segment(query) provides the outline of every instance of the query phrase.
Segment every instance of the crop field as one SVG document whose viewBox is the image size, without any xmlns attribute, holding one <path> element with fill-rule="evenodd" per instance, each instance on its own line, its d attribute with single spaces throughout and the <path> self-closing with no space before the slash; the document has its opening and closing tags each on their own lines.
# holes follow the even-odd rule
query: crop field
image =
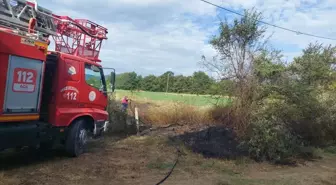
<svg viewBox="0 0 336 185">
<path fill-rule="evenodd" d="M 134 91 L 134 92 L 123 90 L 116 90 L 116 95 L 117 99 L 121 99 L 123 96 L 127 96 L 132 99 L 140 100 L 145 101 L 161 101 L 168 102 L 166 101 L 174 102 L 178 102 L 194 106 L 209 106 L 213 105 L 217 103 L 225 104 L 229 103 L 229 99 L 228 97 L 224 97 L 216 99 L 212 97 L 209 95 L 200 95 L 186 94 L 168 93 L 162 92 L 158 92 L 138 91 L 140 92 Z"/>
</svg>

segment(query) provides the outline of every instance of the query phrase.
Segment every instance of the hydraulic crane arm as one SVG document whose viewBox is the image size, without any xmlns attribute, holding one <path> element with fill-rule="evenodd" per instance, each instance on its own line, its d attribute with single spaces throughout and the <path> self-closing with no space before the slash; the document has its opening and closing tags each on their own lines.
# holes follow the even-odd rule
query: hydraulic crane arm
<svg viewBox="0 0 336 185">
<path fill-rule="evenodd" d="M 86 58 L 96 62 L 100 62 L 99 57 L 102 41 L 106 39 L 107 29 L 97 24 L 85 19 L 73 19 L 67 16 L 59 16 L 54 14 L 49 10 L 38 5 L 37 1 L 35 0 L 33 2 L 24 0 L 0 0 L 0 27 L 4 27 L 10 29 L 33 34 L 41 40 L 47 41 L 51 35 L 55 42 L 55 51 L 62 52 Z"/>
</svg>

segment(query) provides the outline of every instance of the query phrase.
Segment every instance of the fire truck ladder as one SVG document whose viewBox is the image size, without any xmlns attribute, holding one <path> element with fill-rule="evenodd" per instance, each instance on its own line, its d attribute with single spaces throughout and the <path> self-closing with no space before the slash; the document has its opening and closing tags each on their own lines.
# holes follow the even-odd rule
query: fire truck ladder
<svg viewBox="0 0 336 185">
<path fill-rule="evenodd" d="M 47 38 L 51 35 L 57 35 L 57 29 L 53 19 L 53 15 L 51 11 L 39 6 L 35 6 L 35 4 L 29 1 L 23 0 L 0 0 L 0 26 L 5 27 L 10 29 L 14 29 L 26 32 L 28 32 L 29 23 L 32 18 L 36 20 L 36 24 L 34 30 L 41 36 Z"/>
<path fill-rule="evenodd" d="M 108 34 L 107 29 L 99 25 L 88 20 L 82 19 L 72 19 L 66 16 L 57 16 L 57 19 L 55 20 L 58 30 L 59 36 L 53 36 L 55 43 L 55 50 L 77 56 L 83 57 L 95 62 L 102 62 L 99 58 L 100 48 L 101 50 L 102 41 L 107 39 L 106 35 Z"/>
<path fill-rule="evenodd" d="M 48 40 L 49 36 L 52 36 L 55 42 L 55 51 L 66 53 L 73 55 L 82 57 L 96 62 L 100 62 L 99 57 L 102 41 L 107 39 L 107 29 L 97 24 L 85 19 L 73 19 L 67 16 L 59 16 L 54 14 L 49 10 L 38 5 L 37 0 L 28 1 L 24 0 L 0 0 L 0 27 L 4 27 L 13 30 L 18 30 L 27 33 L 31 33 L 31 20 L 37 21 L 32 28 L 39 37 L 46 41 Z"/>
</svg>

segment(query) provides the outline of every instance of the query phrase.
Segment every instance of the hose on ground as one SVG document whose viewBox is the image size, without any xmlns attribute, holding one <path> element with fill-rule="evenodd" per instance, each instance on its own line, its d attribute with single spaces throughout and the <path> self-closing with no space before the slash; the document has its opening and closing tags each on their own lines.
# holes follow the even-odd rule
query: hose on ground
<svg viewBox="0 0 336 185">
<path fill-rule="evenodd" d="M 175 146 L 177 152 L 177 156 L 175 162 L 173 166 L 165 177 L 155 185 L 159 185 L 166 181 L 170 176 L 174 170 L 179 160 L 180 155 L 181 153 L 179 149 L 180 148 L 178 148 Z"/>
<path fill-rule="evenodd" d="M 177 155 L 173 166 L 169 171 L 165 177 L 157 183 L 155 184 L 158 185 L 159 185 L 166 181 L 171 175 L 173 172 L 177 164 L 178 164 L 179 158 L 181 154 L 181 153 L 180 149 L 176 146 L 174 146 L 176 150 Z M 130 103 L 130 109 L 135 116 L 135 112 L 134 114 L 133 109 L 134 107 L 132 105 L 131 100 Z M 141 120 L 139 118 L 139 122 L 140 122 L 145 125 L 150 125 L 152 124 L 147 124 Z M 168 139 L 172 140 L 171 138 Z"/>
</svg>

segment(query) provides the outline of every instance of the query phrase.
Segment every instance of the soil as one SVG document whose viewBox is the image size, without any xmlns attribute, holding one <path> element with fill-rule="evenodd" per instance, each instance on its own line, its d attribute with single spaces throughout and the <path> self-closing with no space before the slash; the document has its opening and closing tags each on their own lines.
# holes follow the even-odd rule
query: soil
<svg viewBox="0 0 336 185">
<path fill-rule="evenodd" d="M 89 185 L 114 184 L 118 185 L 139 184 L 155 184 L 165 177 L 172 167 L 177 157 L 176 145 L 180 148 L 181 152 L 176 168 L 171 175 L 163 184 L 191 184 L 227 185 L 256 184 L 298 184 L 306 185 L 319 184 L 336 184 L 336 155 L 326 154 L 322 160 L 307 162 L 297 167 L 283 166 L 276 166 L 265 163 L 257 163 L 244 158 L 233 160 L 227 158 L 240 153 L 236 148 L 236 144 L 230 131 L 222 127 L 201 128 L 201 126 L 187 129 L 186 126 L 173 126 L 163 129 L 155 128 L 143 136 L 137 136 L 113 135 L 91 142 L 86 153 L 77 158 L 69 158 L 59 148 L 45 152 L 39 150 L 27 149 L 20 151 L 9 151 L 0 153 L 0 185 L 22 185 L 49 184 Z M 226 142 L 219 142 L 226 138 Z"/>
</svg>

